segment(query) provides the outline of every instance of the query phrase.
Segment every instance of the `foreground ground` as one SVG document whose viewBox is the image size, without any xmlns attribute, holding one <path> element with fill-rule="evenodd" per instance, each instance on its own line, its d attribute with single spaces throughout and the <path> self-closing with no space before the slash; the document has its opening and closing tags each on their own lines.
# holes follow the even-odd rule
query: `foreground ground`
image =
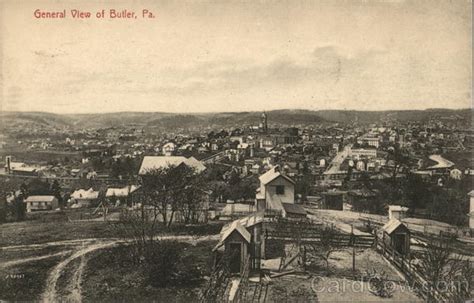
<svg viewBox="0 0 474 303">
<path fill-rule="evenodd" d="M 328 271 L 324 262 L 312 264 L 304 273 L 297 269 L 297 273 L 287 275 L 279 277 L 273 278 L 269 286 L 268 293 L 269 302 L 291 301 L 294 302 L 422 302 L 423 300 L 415 293 L 413 289 L 409 289 L 403 277 L 396 269 L 383 259 L 378 253 L 371 249 L 357 250 L 355 256 L 356 271 L 352 272 L 352 249 L 347 248 L 334 252 L 330 258 Z M 361 277 L 367 276 L 367 272 L 374 269 L 379 273 L 385 273 L 388 281 L 395 286 L 392 296 L 388 298 L 381 298 L 373 293 L 374 288 Z M 287 269 L 291 270 L 292 266 Z"/>
<path fill-rule="evenodd" d="M 154 298 L 177 298 L 182 297 L 184 301 L 196 296 L 199 283 L 178 288 L 156 288 L 149 286 L 143 278 L 142 269 L 131 262 L 127 241 L 106 239 L 90 239 L 84 240 L 59 241 L 42 244 L 36 244 L 2 247 L 2 261 L 0 265 L 0 300 L 12 300 L 29 301 L 33 300 L 78 302 L 85 301 L 124 300 L 128 298 L 138 300 L 150 300 Z M 216 236 L 162 236 L 162 240 L 173 240 L 182 242 L 186 257 L 195 257 L 193 261 L 203 269 L 209 269 L 208 265 L 212 248 L 216 243 Z"/>
<path fill-rule="evenodd" d="M 120 254 L 120 247 L 128 246 L 129 240 L 121 238 L 122 232 L 118 222 L 79 220 L 81 215 L 76 212 L 54 212 L 38 217 L 29 217 L 29 221 L 1 224 L 0 251 L 0 300 L 13 301 L 47 300 L 51 301 L 64 300 L 75 302 L 84 301 L 100 301 L 113 298 L 141 298 L 148 301 L 153 298 L 182 295 L 184 300 L 196 295 L 196 285 L 179 289 L 155 289 L 139 283 L 139 275 L 133 266 L 128 266 L 113 256 L 127 257 L 127 254 Z M 163 227 L 157 236 L 165 240 L 174 240 L 186 244 L 186 254 L 202 257 L 195 263 L 201 263 L 207 260 L 218 237 L 222 224 L 212 223 L 207 225 L 189 226 L 177 225 L 169 229 Z M 132 281 L 133 287 L 123 283 Z M 211 268 L 203 265 L 202 268 Z"/>
</svg>

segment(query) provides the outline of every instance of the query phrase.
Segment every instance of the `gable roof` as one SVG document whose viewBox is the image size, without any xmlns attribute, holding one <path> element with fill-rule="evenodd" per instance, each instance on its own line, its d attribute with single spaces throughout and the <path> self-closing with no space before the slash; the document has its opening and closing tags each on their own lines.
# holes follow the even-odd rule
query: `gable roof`
<svg viewBox="0 0 474 303">
<path fill-rule="evenodd" d="M 120 197 L 127 197 L 129 193 L 130 193 L 134 192 L 137 188 L 137 186 L 133 185 L 131 186 L 126 186 L 122 188 L 108 188 L 106 193 L 106 197 L 113 197 L 111 196 Z"/>
<path fill-rule="evenodd" d="M 24 202 L 52 202 L 56 199 L 58 199 L 54 196 L 50 195 L 35 195 L 33 196 L 29 196 L 26 200 L 25 198 Z"/>
<path fill-rule="evenodd" d="M 220 234 L 221 236 L 219 242 L 213 249 L 213 251 L 214 251 L 220 248 L 219 247 L 223 246 L 224 243 L 227 238 L 235 231 L 239 233 L 248 243 L 250 243 L 251 237 L 251 235 L 246 229 L 239 221 L 240 220 L 236 220 L 227 226 L 224 226 Z"/>
<path fill-rule="evenodd" d="M 225 240 L 231 235 L 233 231 L 239 232 L 246 241 L 250 243 L 251 239 L 251 234 L 246 228 L 250 227 L 263 222 L 264 217 L 263 212 L 257 212 L 239 219 L 235 220 L 229 224 L 225 225 L 222 229 L 220 233 L 220 238 L 219 242 L 213 249 L 214 252 L 216 250 L 224 244 Z"/>
<path fill-rule="evenodd" d="M 391 234 L 397 229 L 401 226 L 405 227 L 408 231 L 408 229 L 402 222 L 397 219 L 390 219 L 382 228 L 382 230 L 386 232 L 386 233 L 390 235 Z"/>
<path fill-rule="evenodd" d="M 145 175 L 149 171 L 154 169 L 158 169 L 167 168 L 171 166 L 178 166 L 184 163 L 186 165 L 190 167 L 195 169 L 197 172 L 201 172 L 207 168 L 199 161 L 193 157 L 187 158 L 183 156 L 145 156 L 143 160 L 139 171 L 139 175 Z"/>
<path fill-rule="evenodd" d="M 89 200 L 97 199 L 99 195 L 99 191 L 94 191 L 93 188 L 91 188 L 87 190 L 81 189 L 75 191 L 71 194 L 71 198 L 76 199 L 91 199 Z"/>
<path fill-rule="evenodd" d="M 263 174 L 259 177 L 261 184 L 265 184 L 264 185 L 269 183 L 278 177 L 280 177 L 280 176 L 284 178 L 293 184 L 295 184 L 295 181 L 294 181 L 290 178 L 282 174 L 281 173 L 278 166 L 275 166 L 268 171 Z"/>
</svg>

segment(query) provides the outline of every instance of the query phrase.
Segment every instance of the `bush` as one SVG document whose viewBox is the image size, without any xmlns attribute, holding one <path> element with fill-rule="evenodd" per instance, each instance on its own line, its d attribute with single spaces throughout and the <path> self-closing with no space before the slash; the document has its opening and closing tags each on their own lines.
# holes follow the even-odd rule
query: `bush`
<svg viewBox="0 0 474 303">
<path fill-rule="evenodd" d="M 187 260 L 191 261 L 191 259 L 184 258 L 184 254 L 183 254 L 186 244 L 175 241 L 160 241 L 147 246 L 145 254 L 145 259 L 143 264 L 146 277 L 149 285 L 156 287 L 165 287 L 171 284 L 175 286 L 189 283 L 198 280 L 201 276 L 199 271 L 196 266 Z"/>
</svg>

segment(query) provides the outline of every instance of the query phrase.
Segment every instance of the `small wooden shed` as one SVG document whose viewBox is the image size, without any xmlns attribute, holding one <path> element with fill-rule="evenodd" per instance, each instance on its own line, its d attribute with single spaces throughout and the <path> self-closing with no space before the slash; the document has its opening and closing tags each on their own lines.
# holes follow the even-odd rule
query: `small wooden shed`
<svg viewBox="0 0 474 303">
<path fill-rule="evenodd" d="M 220 242 L 215 246 L 214 251 L 220 248 L 220 247 L 224 247 L 224 254 L 230 257 L 230 264 L 229 264 L 231 273 L 240 274 L 244 270 L 245 263 L 248 258 L 250 252 L 249 248 L 251 240 L 251 235 L 249 231 L 237 220 L 232 222 L 229 226 L 222 231 Z"/>
<path fill-rule="evenodd" d="M 410 250 L 410 231 L 407 226 L 397 219 L 391 219 L 382 227 L 383 233 L 384 242 L 397 252 L 403 255 L 409 254 Z"/>
</svg>

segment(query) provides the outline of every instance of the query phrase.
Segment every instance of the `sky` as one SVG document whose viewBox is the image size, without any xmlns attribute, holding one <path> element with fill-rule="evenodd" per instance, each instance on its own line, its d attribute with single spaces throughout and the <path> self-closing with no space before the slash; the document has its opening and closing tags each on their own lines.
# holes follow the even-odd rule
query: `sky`
<svg viewBox="0 0 474 303">
<path fill-rule="evenodd" d="M 367 110 L 445 108 L 469 108 L 472 100 L 472 2 L 467 0 L 439 1 L 435 0 L 397 1 L 315 0 L 215 1 L 90 1 L 86 4 L 79 1 L 0 0 L 1 81 L 0 111 L 44 111 L 58 113 L 93 113 L 127 111 L 204 112 L 235 111 L 254 111 L 278 109 L 344 109 Z M 103 8 L 108 16 L 109 9 L 135 11 L 137 19 L 96 18 L 95 14 Z M 34 18 L 35 9 L 45 12 L 66 10 L 66 19 Z M 83 20 L 72 19 L 70 9 L 90 11 L 93 17 Z M 142 9 L 150 10 L 156 18 L 142 18 Z"/>
</svg>

